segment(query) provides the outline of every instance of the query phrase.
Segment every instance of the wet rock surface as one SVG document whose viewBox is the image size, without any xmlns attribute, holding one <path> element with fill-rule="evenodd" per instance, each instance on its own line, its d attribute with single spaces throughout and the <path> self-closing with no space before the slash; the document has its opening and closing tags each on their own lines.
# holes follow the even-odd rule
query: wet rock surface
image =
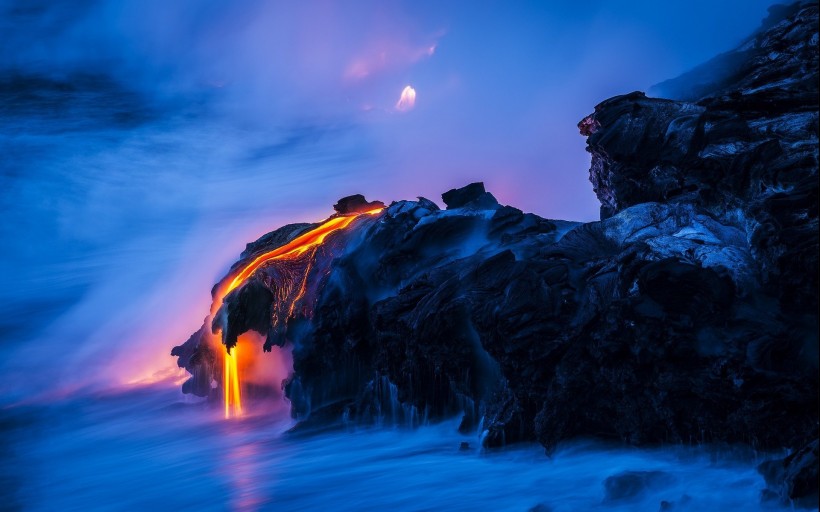
<svg viewBox="0 0 820 512">
<path fill-rule="evenodd" d="M 649 489 L 664 486 L 674 482 L 674 478 L 670 475 L 661 471 L 627 471 L 608 477 L 604 482 L 604 488 L 605 492 L 604 501 L 609 502 L 621 502 L 633 500 Z"/>
<path fill-rule="evenodd" d="M 799 506 L 817 508 L 820 500 L 818 496 L 818 460 L 820 456 L 820 443 L 817 439 L 780 460 L 772 460 L 762 463 L 758 469 L 766 480 L 768 487 L 764 494 L 764 499 L 782 502 L 792 502 Z"/>
<path fill-rule="evenodd" d="M 810 501 L 817 491 L 818 363 L 818 210 L 817 3 L 803 3 L 779 14 L 746 43 L 734 74 L 682 101 L 655 99 L 638 92 L 606 100 L 578 125 L 593 157 L 589 176 L 602 204 L 602 221 L 585 224 L 545 219 L 499 203 L 479 183 L 445 193 L 446 211 L 427 199 L 394 202 L 377 216 L 361 220 L 303 261 L 263 268 L 228 296 L 217 319 L 227 345 L 248 328 L 267 336 L 266 346 L 292 345 L 294 373 L 285 386 L 295 417 L 305 421 L 401 422 L 411 425 L 461 414 L 463 432 L 479 431 L 485 447 L 536 439 L 550 452 L 563 440 L 581 437 L 607 438 L 633 444 L 725 442 L 749 444 L 760 449 L 790 449 L 793 455 L 761 467 L 774 499 Z M 173 352 L 193 376 L 184 390 L 206 396 L 211 378 L 219 382 L 218 354 L 201 342 L 201 331 Z M 239 263 L 283 244 L 312 225 L 290 225 L 249 244 Z M 298 275 L 309 284 L 297 307 L 284 311 L 272 297 L 292 296 Z M 338 203 L 339 213 L 373 204 L 354 196 Z"/>
</svg>

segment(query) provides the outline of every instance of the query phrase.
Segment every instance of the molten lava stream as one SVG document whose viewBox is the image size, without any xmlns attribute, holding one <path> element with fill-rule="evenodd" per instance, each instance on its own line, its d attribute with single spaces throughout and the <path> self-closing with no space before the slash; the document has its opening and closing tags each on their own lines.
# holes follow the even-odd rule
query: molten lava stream
<svg viewBox="0 0 820 512">
<path fill-rule="evenodd" d="M 244 283 L 256 270 L 269 261 L 294 259 L 302 255 L 307 251 L 322 244 L 328 235 L 334 232 L 345 229 L 357 218 L 361 215 L 374 215 L 380 213 L 384 208 L 377 208 L 364 212 L 331 218 L 315 228 L 297 237 L 288 243 L 271 251 L 258 256 L 239 270 L 231 280 L 224 279 L 217 289 L 211 308 L 211 318 L 214 318 L 216 313 L 221 306 L 226 295 Z M 239 343 L 231 349 L 226 350 L 223 360 L 223 389 L 225 418 L 241 416 L 243 412 L 238 360 L 239 356 Z M 295 304 L 304 294 L 308 272 L 312 266 L 308 263 L 299 292 L 292 302 L 288 315 L 292 314 Z"/>
<path fill-rule="evenodd" d="M 238 343 L 233 349 L 233 356 L 231 350 L 227 350 L 223 360 L 224 360 L 223 374 L 224 378 L 223 386 L 224 392 L 225 418 L 231 418 L 231 410 L 234 416 L 242 416 L 242 409 L 239 374 L 237 361 L 239 357 L 238 348 Z"/>
</svg>

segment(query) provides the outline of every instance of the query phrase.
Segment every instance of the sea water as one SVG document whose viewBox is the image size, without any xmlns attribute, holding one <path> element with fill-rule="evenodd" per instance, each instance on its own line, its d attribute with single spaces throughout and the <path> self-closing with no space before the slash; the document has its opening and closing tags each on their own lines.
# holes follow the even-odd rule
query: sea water
<svg viewBox="0 0 820 512">
<path fill-rule="evenodd" d="M 287 432 L 293 426 L 285 404 L 237 419 L 224 420 L 220 406 L 194 401 L 169 388 L 150 386 L 114 393 L 72 396 L 50 404 L 28 404 L 2 408 L 3 449 L 0 453 L 0 472 L 5 508 L 31 510 L 357 510 L 449 510 L 540 511 L 777 510 L 776 506 L 759 501 L 764 482 L 754 467 L 766 456 L 741 450 L 703 446 L 640 449 L 588 441 L 565 444 L 549 457 L 540 446 L 525 443 L 487 451 L 479 446 L 477 434 L 462 435 L 457 432 L 458 418 L 413 429 L 385 424 L 379 427 L 345 426 L 307 433 Z M 608 478 L 626 473 L 658 475 L 645 486 L 624 483 L 619 492 L 605 489 Z"/>
</svg>

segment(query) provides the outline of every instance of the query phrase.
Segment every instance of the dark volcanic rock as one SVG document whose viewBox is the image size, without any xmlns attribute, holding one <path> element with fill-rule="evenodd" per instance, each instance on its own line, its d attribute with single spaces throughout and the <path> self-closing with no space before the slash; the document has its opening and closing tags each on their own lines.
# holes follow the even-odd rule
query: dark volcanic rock
<svg viewBox="0 0 820 512">
<path fill-rule="evenodd" d="M 274 248 L 284 245 L 304 232 L 309 230 L 316 226 L 316 224 L 304 223 L 294 223 L 282 227 L 264 235 L 257 240 L 246 245 L 246 249 L 240 254 L 240 260 L 232 267 L 235 268 L 242 265 L 249 259 Z"/>
<path fill-rule="evenodd" d="M 818 468 L 820 456 L 820 442 L 817 439 L 781 460 L 766 461 L 759 466 L 759 470 L 765 478 L 769 488 L 764 493 L 764 498 L 768 498 L 783 502 L 791 501 L 800 506 L 810 508 L 817 508 L 820 501 L 818 494 Z"/>
<path fill-rule="evenodd" d="M 805 3 L 780 11 L 737 53 L 732 73 L 697 89 L 702 95 L 675 102 L 634 93 L 604 101 L 578 125 L 592 155 L 590 178 L 602 204 L 602 221 L 584 224 L 544 219 L 498 203 L 480 182 L 444 193 L 445 211 L 426 198 L 395 202 L 377 216 L 367 216 L 300 259 L 263 266 L 244 284 L 226 296 L 215 318 L 173 352 L 193 375 L 184 390 L 205 395 L 212 379 L 219 383 L 219 355 L 202 340 L 216 327 L 229 347 L 247 329 L 267 335 L 266 346 L 291 344 L 294 372 L 285 389 L 298 419 L 404 423 L 411 425 L 461 414 L 463 432 L 479 429 L 484 447 L 537 439 L 549 452 L 561 441 L 578 437 L 610 438 L 634 444 L 725 442 L 749 444 L 759 449 L 790 449 L 790 457 L 761 465 L 770 487 L 767 497 L 810 502 L 817 493 L 818 361 L 818 208 L 817 3 Z M 285 244 L 315 224 L 284 226 L 247 247 L 234 272 L 257 255 Z M 626 499 L 656 477 L 630 475 L 612 480 L 612 499 Z M 362 196 L 350 196 L 335 205 L 340 214 L 372 209 Z"/>
<path fill-rule="evenodd" d="M 212 394 L 211 383 L 221 372 L 221 357 L 213 347 L 205 343 L 201 343 L 202 333 L 205 328 L 204 326 L 200 330 L 191 335 L 186 342 L 172 349 L 171 355 L 178 358 L 178 366 L 187 369 L 192 376 L 182 384 L 182 392 L 202 397 L 206 397 Z"/>
<path fill-rule="evenodd" d="M 341 214 L 358 213 L 369 211 L 377 208 L 381 208 L 385 206 L 381 201 L 372 201 L 368 202 L 363 195 L 359 194 L 345 197 L 339 200 L 333 207 L 335 211 Z"/>
<path fill-rule="evenodd" d="M 486 192 L 482 182 L 476 182 L 457 189 L 451 189 L 443 194 L 442 198 L 448 209 L 468 207 L 476 209 L 493 209 L 498 206 L 497 200 L 490 193 Z"/>
<path fill-rule="evenodd" d="M 271 309 L 274 303 L 274 296 L 270 288 L 260 280 L 252 280 L 245 285 L 233 291 L 224 298 L 224 303 L 230 306 L 224 309 L 224 314 L 219 315 L 213 320 L 211 329 L 214 334 L 223 333 L 223 342 L 227 348 L 235 347 L 239 335 L 250 330 L 265 334 L 270 330 L 271 316 Z"/>
<path fill-rule="evenodd" d="M 818 274 L 811 270 L 818 266 L 818 89 L 817 2 L 793 5 L 779 14 L 791 14 L 782 19 L 774 18 L 743 46 L 743 56 L 736 73 L 702 90 L 706 95 L 692 102 L 648 98 L 638 92 L 610 99 L 597 106 L 594 113 L 578 123 L 582 133 L 588 136 L 588 150 L 592 155 L 590 178 L 601 203 L 602 219 L 631 206 L 650 201 L 693 204 L 730 224 L 744 226 L 757 262 L 763 272 L 763 286 L 776 287 L 784 306 L 812 315 L 817 305 Z"/>
<path fill-rule="evenodd" d="M 745 95 L 752 94 L 774 88 L 791 95 L 808 95 L 811 101 L 811 92 L 816 88 L 818 29 L 816 14 L 816 2 L 809 1 L 769 7 L 769 16 L 763 21 L 759 30 L 740 44 L 738 48 L 722 54 L 675 79 L 668 80 L 653 87 L 651 92 L 657 92 L 663 97 L 688 101 L 697 101 L 708 96 L 715 97 L 731 95 L 740 91 Z"/>
</svg>

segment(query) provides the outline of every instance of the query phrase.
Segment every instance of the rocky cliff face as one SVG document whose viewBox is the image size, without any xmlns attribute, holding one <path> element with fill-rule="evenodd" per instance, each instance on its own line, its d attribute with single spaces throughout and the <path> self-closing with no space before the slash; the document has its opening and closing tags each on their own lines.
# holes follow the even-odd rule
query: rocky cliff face
<svg viewBox="0 0 820 512">
<path fill-rule="evenodd" d="M 764 286 L 777 287 L 780 301 L 790 310 L 814 311 L 818 286 L 817 273 L 806 270 L 817 268 L 817 235 L 818 31 L 817 4 L 810 2 L 776 10 L 784 19 L 767 19 L 768 28 L 756 34 L 730 55 L 735 63 L 732 73 L 717 80 L 685 89 L 695 78 L 683 76 L 676 87 L 665 86 L 685 96 L 703 95 L 688 102 L 649 98 L 638 92 L 610 99 L 597 106 L 594 113 L 578 123 L 583 135 L 588 136 L 588 149 L 592 155 L 590 178 L 601 203 L 602 219 L 635 205 L 652 201 L 676 204 L 692 204 L 727 223 L 741 225 L 748 234 L 750 248 L 763 273 Z"/>
<path fill-rule="evenodd" d="M 817 3 L 804 3 L 785 10 L 745 44 L 733 75 L 700 87 L 700 96 L 682 101 L 649 98 L 638 92 L 604 101 L 579 126 L 592 155 L 591 180 L 602 205 L 602 221 L 584 224 L 549 220 L 500 204 L 479 183 L 444 193 L 445 211 L 427 199 L 396 202 L 322 253 L 324 271 L 312 277 L 310 308 L 264 315 L 281 285 L 270 271 L 253 276 L 224 303 L 223 333 L 254 329 L 267 336 L 267 344 L 293 345 L 294 374 L 285 387 L 296 417 L 304 420 L 397 421 L 412 423 L 460 414 L 464 431 L 480 429 L 485 446 L 535 439 L 549 450 L 562 440 L 583 436 L 611 438 L 635 444 L 725 441 L 796 450 L 791 457 L 764 466 L 773 498 L 816 501 L 818 402 L 818 210 Z M 195 377 L 212 357 L 196 335 L 174 351 Z M 284 244 L 305 226 L 285 227 L 248 246 L 253 254 Z"/>
<path fill-rule="evenodd" d="M 582 134 L 588 136 L 588 150 L 592 155 L 590 178 L 602 205 L 601 218 L 618 218 L 648 202 L 691 207 L 744 238 L 734 248 L 744 251 L 746 285 L 742 285 L 733 271 L 732 309 L 720 314 L 725 329 L 708 346 L 723 346 L 736 355 L 714 353 L 699 362 L 721 366 L 739 383 L 735 393 L 701 375 L 692 381 L 706 386 L 696 392 L 700 409 L 720 394 L 747 405 L 728 413 L 723 421 L 713 418 L 703 423 L 707 430 L 720 423 L 750 434 L 750 442 L 768 445 L 773 441 L 800 450 L 781 462 L 760 466 L 773 488 L 771 497 L 816 505 L 817 499 L 818 214 L 818 3 L 804 2 L 774 9 L 761 30 L 736 50 L 719 57 L 694 72 L 659 86 L 688 101 L 648 98 L 639 92 L 608 99 L 578 124 Z M 757 435 L 768 427 L 753 424 L 769 414 L 781 417 L 780 432 L 789 438 L 763 439 Z M 699 295 L 721 289 L 704 281 L 697 286 Z M 716 269 L 720 273 L 740 267 L 725 260 Z M 664 307 L 664 318 L 669 321 L 669 307 Z M 756 318 L 742 319 L 748 312 Z M 704 417 L 700 410 L 693 416 Z"/>
</svg>

